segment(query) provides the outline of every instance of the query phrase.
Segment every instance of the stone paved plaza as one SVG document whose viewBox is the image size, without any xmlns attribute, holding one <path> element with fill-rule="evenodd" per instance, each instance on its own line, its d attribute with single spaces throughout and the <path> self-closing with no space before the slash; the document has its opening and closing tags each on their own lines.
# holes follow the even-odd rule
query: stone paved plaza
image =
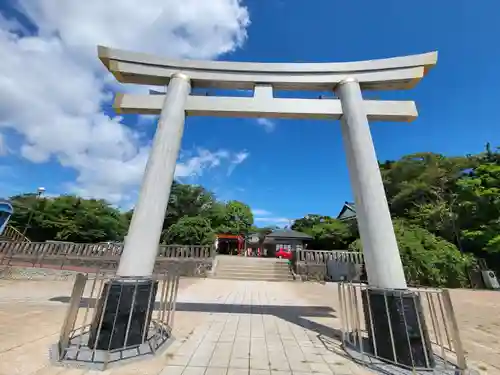
<svg viewBox="0 0 500 375">
<path fill-rule="evenodd" d="M 57 367 L 50 365 L 48 357 L 48 347 L 56 342 L 67 306 L 61 297 L 70 296 L 72 281 L 58 281 L 0 280 L 0 375 L 32 374 L 41 375 L 113 374 L 174 375 L 297 375 L 370 374 L 369 370 L 353 363 L 345 355 L 338 340 L 340 322 L 338 318 L 336 288 L 334 284 L 321 285 L 316 283 L 240 281 L 205 279 L 181 279 L 174 329 L 176 339 L 163 355 L 113 368 L 103 371 Z M 498 313 L 500 305 L 500 293 L 493 292 L 456 290 L 452 295 L 470 365 L 484 374 L 500 373 L 500 318 Z"/>
</svg>

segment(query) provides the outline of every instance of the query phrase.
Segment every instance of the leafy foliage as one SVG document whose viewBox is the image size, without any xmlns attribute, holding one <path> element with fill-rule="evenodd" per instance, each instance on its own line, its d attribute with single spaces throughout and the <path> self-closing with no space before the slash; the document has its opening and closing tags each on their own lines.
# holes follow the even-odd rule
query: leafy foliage
<svg viewBox="0 0 500 375">
<path fill-rule="evenodd" d="M 329 217 L 315 214 L 309 214 L 303 218 L 296 220 L 292 226 L 292 229 L 298 231 L 306 233 L 314 237 L 309 247 L 316 249 L 326 249 L 330 250 L 337 249 L 345 249 L 349 243 L 355 239 L 355 234 L 350 225 L 346 222 Z"/>
<path fill-rule="evenodd" d="M 200 216 L 196 217 L 183 216 L 180 220 L 169 227 L 165 233 L 165 242 L 171 244 L 196 245 L 207 245 L 212 244 L 215 238 L 215 234 L 208 219 Z"/>
<path fill-rule="evenodd" d="M 409 155 L 396 162 L 387 162 L 381 165 L 382 174 L 392 214 L 396 217 L 404 218 L 455 244 L 463 251 L 472 253 L 477 256 L 489 258 L 490 263 L 498 263 L 500 254 L 500 154 L 491 150 L 491 146 L 487 143 L 485 152 L 477 155 L 468 155 L 464 157 L 446 157 L 432 153 Z"/>
<path fill-rule="evenodd" d="M 58 240 L 63 241 L 90 243 L 109 241 L 123 241 L 133 214 L 133 210 L 122 212 L 102 200 L 86 199 L 73 196 L 63 196 L 52 198 L 37 197 L 34 193 L 10 197 L 15 210 L 9 222 L 21 231 L 27 228 L 26 236 L 34 241 Z M 236 234 L 246 234 L 252 229 L 253 217 L 249 206 L 239 201 L 219 202 L 212 193 L 200 186 L 174 183 L 164 222 L 162 237 L 164 242 L 189 245 L 213 243 L 215 233 Z"/>
<path fill-rule="evenodd" d="M 75 196 L 62 196 L 55 198 L 38 198 L 34 195 L 21 195 L 10 197 L 14 207 L 14 213 L 10 220 L 10 224 L 22 230 L 27 227 L 26 235 L 34 241 L 55 240 L 77 242 L 90 242 L 117 241 L 123 239 L 128 226 L 126 218 L 121 212 L 103 200 L 87 199 L 82 199 Z"/>
<path fill-rule="evenodd" d="M 468 155 L 461 157 L 449 157 L 432 153 L 419 153 L 405 156 L 398 160 L 379 163 L 391 212 L 394 218 L 401 254 L 407 275 L 416 282 L 426 285 L 463 285 L 465 278 L 464 268 L 472 263 L 471 256 L 485 259 L 492 269 L 498 268 L 500 264 L 500 153 L 487 144 L 485 152 L 475 155 Z M 331 225 L 334 219 L 321 215 L 308 215 L 296 221 L 292 228 L 314 235 L 314 242 L 309 246 L 318 249 L 335 249 L 358 236 L 355 220 L 349 223 L 350 238 L 345 229 L 345 225 Z M 360 243 L 357 239 L 349 248 L 360 249 Z"/>
<path fill-rule="evenodd" d="M 474 259 L 471 256 L 460 253 L 456 246 L 422 228 L 399 219 L 394 221 L 394 228 L 407 281 L 412 284 L 441 287 L 458 287 L 467 285 L 467 271 Z M 362 250 L 361 240 L 358 239 L 349 246 L 349 250 L 358 251 Z"/>
</svg>

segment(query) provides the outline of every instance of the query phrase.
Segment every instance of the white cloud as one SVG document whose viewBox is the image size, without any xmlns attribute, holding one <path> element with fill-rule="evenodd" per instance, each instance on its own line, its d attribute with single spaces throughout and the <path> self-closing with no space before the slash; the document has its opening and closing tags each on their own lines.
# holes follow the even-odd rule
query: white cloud
<svg viewBox="0 0 500 375">
<path fill-rule="evenodd" d="M 263 217 L 254 217 L 254 221 L 264 223 L 270 225 L 270 224 L 277 225 L 288 225 L 286 226 L 293 224 L 293 220 L 283 217 L 269 217 L 265 216 Z"/>
<path fill-rule="evenodd" d="M 266 132 L 270 132 L 274 131 L 276 124 L 276 122 L 269 119 L 263 118 L 258 118 L 256 121 L 258 125 L 262 126 L 266 131 Z"/>
<path fill-rule="evenodd" d="M 237 0 L 106 0 L 90 0 L 83 2 L 79 0 L 18 0 L 19 10 L 31 20 L 38 30 L 37 35 L 26 35 L 26 30 L 19 22 L 0 15 L 0 48 L 2 55 L 0 62 L 0 128 L 10 128 L 23 136 L 24 141 L 19 151 L 20 156 L 38 164 L 54 159 L 64 166 L 76 170 L 78 177 L 70 185 L 74 191 L 118 201 L 128 198 L 124 192 L 132 191 L 141 178 L 148 154 L 149 144 L 145 144 L 139 131 L 123 125 L 121 117 L 110 118 L 101 111 L 102 104 L 110 100 L 109 84 L 117 86 L 98 61 L 96 54 L 96 44 L 159 54 L 174 57 L 210 59 L 240 47 L 246 39 L 246 28 L 249 24 L 248 10 Z M 198 150 L 193 159 L 181 159 L 176 170 L 178 176 L 200 175 L 205 167 L 219 166 L 221 159 L 228 160 L 230 167 L 243 161 L 241 154 L 231 154 L 225 151 Z"/>
<path fill-rule="evenodd" d="M 120 191 L 116 192 L 115 187 L 118 185 L 124 187 L 136 186 L 140 183 L 147 160 L 148 149 L 143 149 L 138 155 L 135 160 L 131 160 L 125 164 L 108 159 L 102 161 L 108 165 L 100 164 L 85 168 L 85 173 L 80 174 L 75 184 L 69 184 L 71 190 L 82 196 L 96 196 L 103 197 L 112 202 L 128 201 L 133 200 L 135 192 L 125 194 Z M 205 149 L 199 148 L 194 153 L 190 152 L 185 155 L 181 155 L 180 159 L 176 166 L 175 177 L 180 180 L 183 181 L 200 176 L 207 170 L 229 164 L 231 165 L 230 160 L 233 154 L 226 150 L 220 150 L 213 152 Z M 90 189 L 86 187 L 90 185 Z"/>
<path fill-rule="evenodd" d="M 252 212 L 254 216 L 254 220 L 255 222 L 259 222 L 266 225 L 279 225 L 277 226 L 284 225 L 288 226 L 292 224 L 293 224 L 293 220 L 288 218 L 283 217 L 271 216 L 272 212 L 262 209 L 252 209 Z"/>
<path fill-rule="evenodd" d="M 252 211 L 253 215 L 257 215 L 262 216 L 269 215 L 272 213 L 268 211 L 263 209 L 252 209 Z"/>
<path fill-rule="evenodd" d="M 9 149 L 8 148 L 3 134 L 1 132 L 0 134 L 0 156 L 4 156 L 9 153 Z"/>
<path fill-rule="evenodd" d="M 228 169 L 227 174 L 228 178 L 231 175 L 236 167 L 248 158 L 249 154 L 248 152 L 244 151 L 243 151 L 234 155 L 234 156 L 231 161 L 231 163 Z"/>
</svg>

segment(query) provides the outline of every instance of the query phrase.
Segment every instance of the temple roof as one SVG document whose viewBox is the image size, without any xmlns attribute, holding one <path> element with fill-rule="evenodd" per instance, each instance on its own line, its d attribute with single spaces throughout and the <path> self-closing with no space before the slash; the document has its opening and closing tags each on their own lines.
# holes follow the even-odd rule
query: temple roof
<svg viewBox="0 0 500 375">
<path fill-rule="evenodd" d="M 340 212 L 337 217 L 337 219 L 343 220 L 344 219 L 349 219 L 354 218 L 356 214 L 355 203 L 346 201 Z"/>
<path fill-rule="evenodd" d="M 300 232 L 292 230 L 277 230 L 270 233 L 266 236 L 266 238 L 273 239 L 279 238 L 298 239 L 302 239 L 306 240 L 308 239 L 312 239 L 313 237 L 307 234 Z"/>
</svg>

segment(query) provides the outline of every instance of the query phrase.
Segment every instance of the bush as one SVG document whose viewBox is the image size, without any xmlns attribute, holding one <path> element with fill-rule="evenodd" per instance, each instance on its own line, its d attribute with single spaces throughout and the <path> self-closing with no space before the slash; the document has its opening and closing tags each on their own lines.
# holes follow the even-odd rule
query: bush
<svg viewBox="0 0 500 375">
<path fill-rule="evenodd" d="M 210 223 L 207 219 L 200 217 L 191 217 L 185 216 L 169 227 L 164 236 L 164 242 L 168 244 L 185 245 L 212 245 L 215 239 L 215 235 L 210 225 Z"/>
<path fill-rule="evenodd" d="M 393 223 L 405 274 L 408 284 L 437 287 L 462 287 L 468 285 L 468 280 L 467 271 L 474 261 L 473 257 L 467 254 L 462 254 L 455 245 L 441 238 L 436 236 L 424 229 L 413 224 L 408 223 L 403 220 L 397 220 Z M 360 238 L 349 245 L 349 249 L 355 251 L 361 251 L 362 249 Z"/>
</svg>

